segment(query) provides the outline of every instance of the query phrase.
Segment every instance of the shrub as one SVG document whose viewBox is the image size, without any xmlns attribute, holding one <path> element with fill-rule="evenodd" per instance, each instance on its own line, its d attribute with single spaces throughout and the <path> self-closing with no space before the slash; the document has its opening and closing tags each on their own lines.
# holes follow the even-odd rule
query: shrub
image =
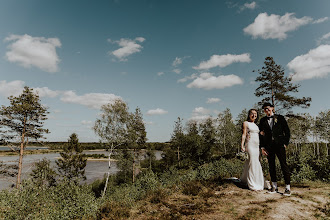
<svg viewBox="0 0 330 220">
<path fill-rule="evenodd" d="M 109 219 L 113 220 L 122 219 L 126 219 L 130 217 L 130 207 L 120 202 L 108 201 L 99 208 L 97 215 L 97 219 Z"/>
<path fill-rule="evenodd" d="M 0 217 L 4 219 L 73 219 L 93 217 L 96 213 L 97 207 L 97 203 L 94 196 L 89 187 L 85 186 L 78 186 L 75 184 L 69 182 L 61 183 L 56 186 L 47 188 L 45 187 L 36 187 L 29 181 L 27 181 L 23 184 L 21 189 L 10 191 L 6 190 L 1 191 L 0 196 L 0 208 L 1 212 Z"/>
</svg>

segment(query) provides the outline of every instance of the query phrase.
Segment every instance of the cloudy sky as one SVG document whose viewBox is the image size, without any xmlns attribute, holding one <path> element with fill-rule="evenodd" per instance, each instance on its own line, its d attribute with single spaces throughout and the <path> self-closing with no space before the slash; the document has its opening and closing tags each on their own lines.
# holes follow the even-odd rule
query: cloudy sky
<svg viewBox="0 0 330 220">
<path fill-rule="evenodd" d="M 99 141 L 91 128 L 99 113 L 100 106 L 116 99 L 121 99 L 127 102 L 131 111 L 139 107 L 143 113 L 149 141 L 169 141 L 175 121 L 179 116 L 186 121 L 193 118 L 198 119 L 216 115 L 228 107 L 235 118 L 244 108 L 250 108 L 260 100 L 253 94 L 258 85 L 254 80 L 258 74 L 252 71 L 262 68 L 265 57 L 272 56 L 276 63 L 283 66 L 288 76 L 292 75 L 294 81 L 301 85 L 298 96 L 312 96 L 312 106 L 307 110 L 294 108 L 294 112 L 308 112 L 313 115 L 330 108 L 329 96 L 330 92 L 330 0 L 305 1 L 297 0 L 257 0 L 253 1 L 215 0 L 100 0 L 96 1 L 84 0 L 69 1 L 65 0 L 1 0 L 0 5 L 0 99 L 1 105 L 8 105 L 8 95 L 19 95 L 25 85 L 37 90 L 43 103 L 49 107 L 49 118 L 44 126 L 52 132 L 47 136 L 49 141 L 66 141 L 71 133 L 75 132 L 79 135 L 80 141 Z"/>
</svg>

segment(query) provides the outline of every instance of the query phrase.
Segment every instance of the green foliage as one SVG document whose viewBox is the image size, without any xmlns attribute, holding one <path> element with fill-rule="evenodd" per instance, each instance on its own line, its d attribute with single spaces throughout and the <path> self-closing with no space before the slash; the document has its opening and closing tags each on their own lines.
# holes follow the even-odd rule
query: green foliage
<svg viewBox="0 0 330 220">
<path fill-rule="evenodd" d="M 56 182 L 56 177 L 57 175 L 55 171 L 50 166 L 50 160 L 48 160 L 45 158 L 40 161 L 35 163 L 34 166 L 35 167 L 32 171 L 30 175 L 32 177 L 32 181 L 35 186 L 40 187 L 48 187 L 55 186 Z"/>
<path fill-rule="evenodd" d="M 120 100 L 116 100 L 114 103 L 110 103 L 102 106 L 101 111 L 100 118 L 96 120 L 95 124 L 93 128 L 95 132 L 101 139 L 109 145 L 118 146 L 122 145 L 129 146 L 133 148 L 140 147 L 144 146 L 146 139 L 146 135 L 145 126 L 143 121 L 143 117 L 140 109 L 137 107 L 134 113 L 130 113 L 127 105 L 124 101 Z"/>
<path fill-rule="evenodd" d="M 122 203 L 123 202 L 107 201 L 106 203 L 102 205 L 98 212 L 97 219 L 109 219 L 113 220 L 128 219 L 130 216 L 130 206 L 128 206 Z"/>
<path fill-rule="evenodd" d="M 10 104 L 8 107 L 4 106 L 1 106 L 0 113 L 0 125 L 4 126 L 8 130 L 2 130 L 2 134 L 4 138 L 10 140 L 18 137 L 25 146 L 28 139 L 38 139 L 43 137 L 43 133 L 48 133 L 48 130 L 42 128 L 44 122 L 43 121 L 47 119 L 46 115 L 49 113 L 46 107 L 41 104 L 38 94 L 34 93 L 33 89 L 26 86 L 23 91 L 22 94 L 17 97 L 12 96 L 8 97 Z"/>
<path fill-rule="evenodd" d="M 121 170 L 117 173 L 116 178 L 117 184 L 128 183 L 132 182 L 132 177 L 133 173 L 132 169 L 133 165 L 133 156 L 131 151 L 129 150 L 122 150 L 120 154 L 117 162 L 117 167 Z"/>
<path fill-rule="evenodd" d="M 85 168 L 87 163 L 87 159 L 85 158 L 83 153 L 83 149 L 79 143 L 78 139 L 77 134 L 73 133 L 68 141 L 68 144 L 64 147 L 63 152 L 60 153 L 61 157 L 61 158 L 56 161 L 56 164 L 58 168 L 58 170 L 61 175 L 61 176 L 78 184 L 80 179 L 86 179 L 85 172 Z"/>
<path fill-rule="evenodd" d="M 90 183 L 91 188 L 94 193 L 95 197 L 97 198 L 101 197 L 102 193 L 102 191 L 104 188 L 106 182 L 106 178 L 102 178 L 104 179 L 99 179 L 95 180 L 91 185 Z"/>
<path fill-rule="evenodd" d="M 85 186 L 77 186 L 76 184 L 69 182 L 65 182 L 61 183 L 56 186 L 48 188 L 36 188 L 34 184 L 28 181 L 26 181 L 20 190 L 14 190 L 10 191 L 4 190 L 0 192 L 0 218 L 3 219 L 78 219 L 87 218 L 95 216 L 98 206 L 94 196 L 89 187 Z"/>
<path fill-rule="evenodd" d="M 227 108 L 226 110 L 218 114 L 216 121 L 217 126 L 216 131 L 216 137 L 218 145 L 221 148 L 217 150 L 219 151 L 225 155 L 232 154 L 232 155 L 236 153 L 237 152 L 240 141 L 241 130 L 239 130 L 238 136 L 237 133 L 238 131 L 235 129 L 236 127 L 233 121 L 232 115 L 230 111 L 231 110 Z"/>
</svg>

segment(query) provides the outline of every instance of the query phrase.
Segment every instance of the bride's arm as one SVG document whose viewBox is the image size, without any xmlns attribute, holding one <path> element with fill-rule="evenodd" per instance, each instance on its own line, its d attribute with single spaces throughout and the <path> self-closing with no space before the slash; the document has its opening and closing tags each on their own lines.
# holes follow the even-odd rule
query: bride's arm
<svg viewBox="0 0 330 220">
<path fill-rule="evenodd" d="M 242 126 L 242 132 L 241 147 L 241 151 L 244 152 L 245 152 L 245 148 L 244 144 L 246 139 L 247 133 L 247 122 L 244 122 Z"/>
</svg>

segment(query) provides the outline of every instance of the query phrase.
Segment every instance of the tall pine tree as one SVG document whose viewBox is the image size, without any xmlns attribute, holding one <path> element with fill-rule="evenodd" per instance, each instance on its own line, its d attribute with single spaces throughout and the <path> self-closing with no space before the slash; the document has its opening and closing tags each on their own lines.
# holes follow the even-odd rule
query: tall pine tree
<svg viewBox="0 0 330 220">
<path fill-rule="evenodd" d="M 17 97 L 11 96 L 8 98 L 11 104 L 7 107 L 3 105 L 0 109 L 0 124 L 3 128 L 2 131 L 3 135 L 6 140 L 12 140 L 18 137 L 20 142 L 19 153 L 18 173 L 17 178 L 16 187 L 18 188 L 21 182 L 22 165 L 23 161 L 24 150 L 28 143 L 29 139 L 36 139 L 42 138 L 44 133 L 49 133 L 48 129 L 43 129 L 43 121 L 47 119 L 46 115 L 48 114 L 46 107 L 41 104 L 38 94 L 34 93 L 32 88 L 26 86 L 23 90 L 22 94 Z"/>
<path fill-rule="evenodd" d="M 255 94 L 258 97 L 265 97 L 258 103 L 261 105 L 265 102 L 269 102 L 274 105 L 276 111 L 289 110 L 293 107 L 300 107 L 307 108 L 310 106 L 311 98 L 309 97 L 297 98 L 291 95 L 293 93 L 297 93 L 300 85 L 293 85 L 291 77 L 286 77 L 283 67 L 280 65 L 276 64 L 272 57 L 266 57 L 265 60 L 264 65 L 261 70 L 256 70 L 260 74 L 255 81 L 260 83 L 259 87 L 256 89 Z"/>
</svg>

